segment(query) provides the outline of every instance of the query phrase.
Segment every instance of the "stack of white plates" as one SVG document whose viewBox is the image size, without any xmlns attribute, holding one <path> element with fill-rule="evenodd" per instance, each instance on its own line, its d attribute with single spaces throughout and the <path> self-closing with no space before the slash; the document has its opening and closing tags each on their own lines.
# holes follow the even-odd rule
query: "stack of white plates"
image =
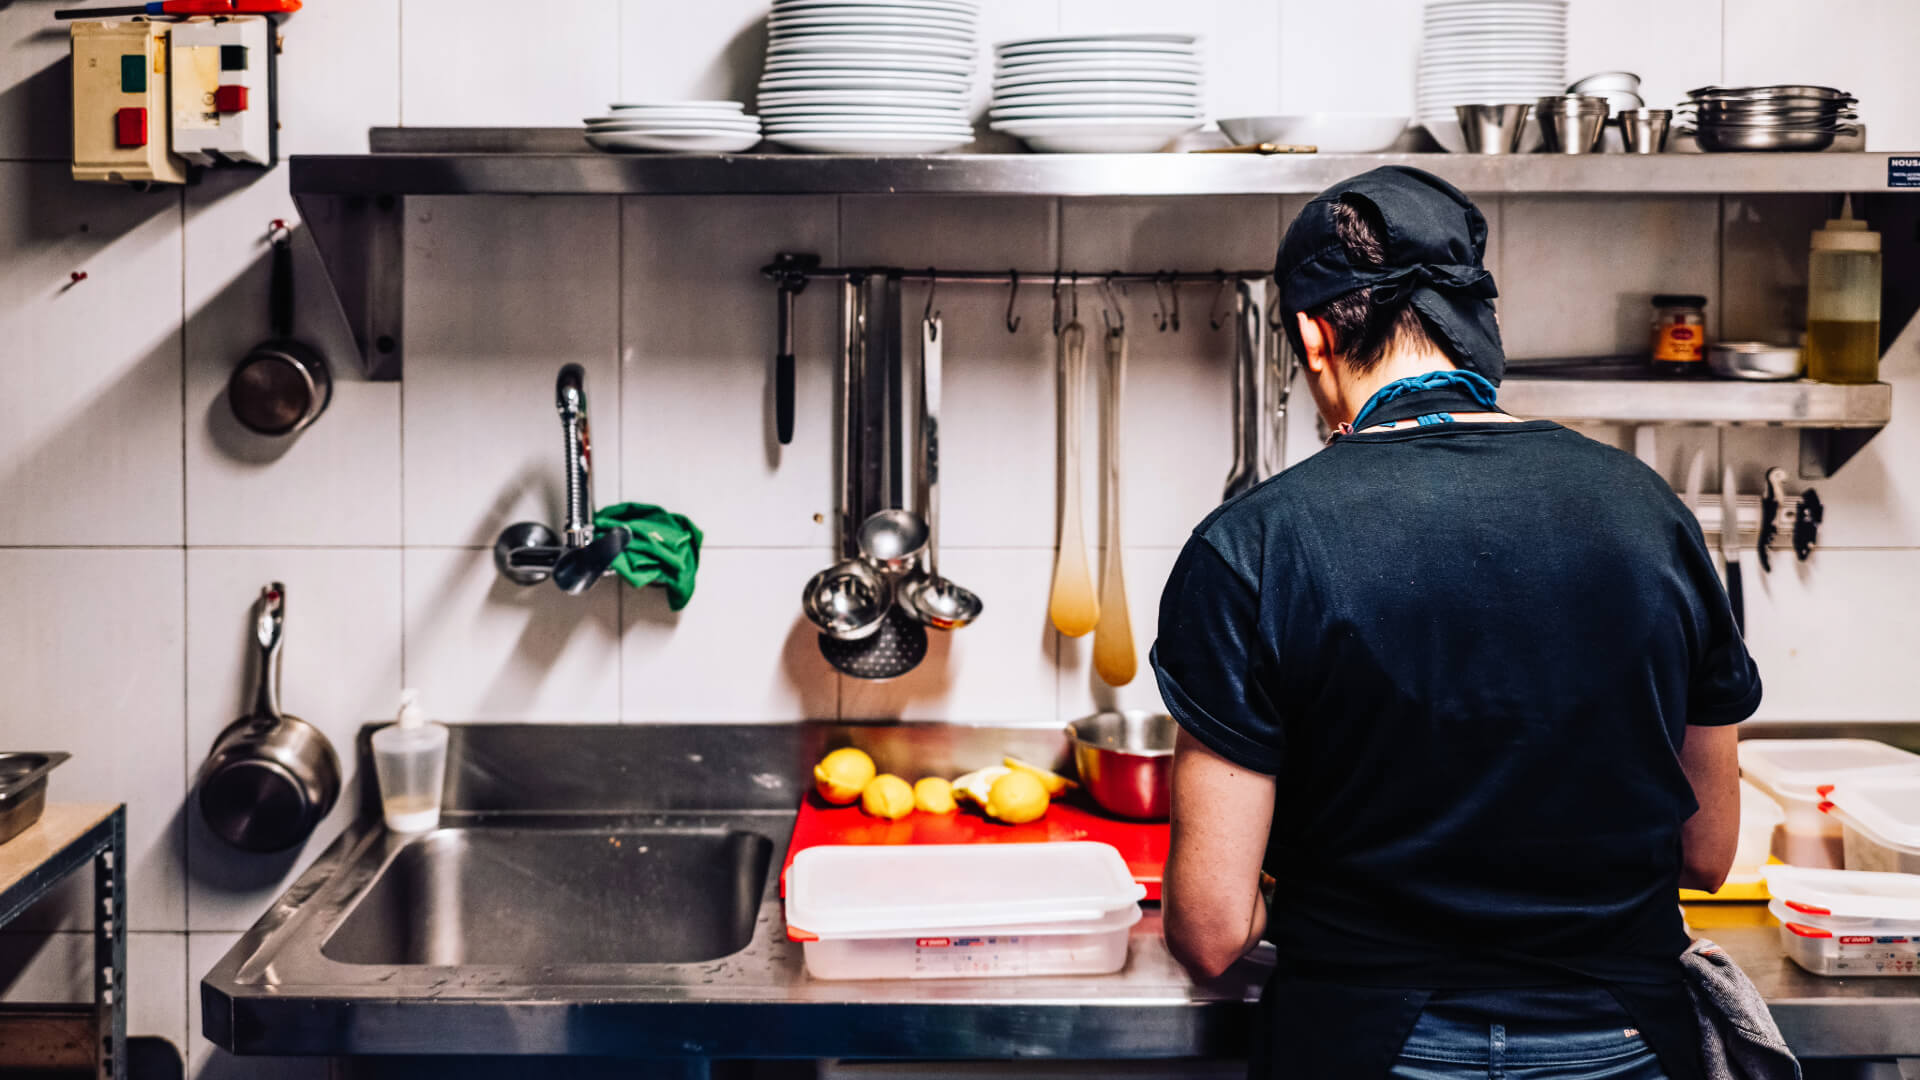
<svg viewBox="0 0 1920 1080">
<path fill-rule="evenodd" d="M 1432 0 L 1427 4 L 1418 74 L 1418 118 L 1444 147 L 1455 153 L 1466 149 L 1454 106 L 1468 104 L 1531 104 L 1540 98 L 1565 92 L 1568 0 Z"/>
<path fill-rule="evenodd" d="M 758 99 L 768 138 L 791 149 L 828 153 L 924 153 L 950 149 L 972 141 L 973 132 L 967 108 L 976 52 L 977 0 L 774 0 L 769 25 L 769 47 Z"/>
<path fill-rule="evenodd" d="M 1044 152 L 1154 152 L 1202 123 L 1203 70 L 1194 35 L 1137 33 L 1039 37 L 1000 42 L 996 47 L 994 91 L 989 115 L 992 129 L 1018 137 L 1032 149 Z"/>
<path fill-rule="evenodd" d="M 743 104 L 730 101 L 686 101 L 678 102 L 612 104 L 608 116 L 585 119 L 587 141 L 600 150 L 620 152 L 643 151 L 736 152 L 749 149 L 761 140 L 759 118 L 745 113 Z"/>
</svg>

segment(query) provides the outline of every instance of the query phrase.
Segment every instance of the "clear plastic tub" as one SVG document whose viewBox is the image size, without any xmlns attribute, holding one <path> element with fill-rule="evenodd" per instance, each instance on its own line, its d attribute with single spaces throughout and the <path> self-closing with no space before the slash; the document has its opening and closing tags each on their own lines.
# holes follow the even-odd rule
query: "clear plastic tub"
<svg viewBox="0 0 1920 1080">
<path fill-rule="evenodd" d="M 1819 976 L 1920 976 L 1920 877 L 1906 874 L 1772 867 L 1767 874 L 1767 886 L 1774 896 L 1768 911 L 1781 922 L 1780 938 L 1783 952 L 1800 966 Z"/>
<path fill-rule="evenodd" d="M 1768 860 L 1775 831 L 1785 821 L 1785 814 L 1778 802 L 1756 785 L 1743 779 L 1740 784 L 1741 810 L 1736 854 L 1728 877 L 1729 882 L 1753 882 L 1760 878 Z"/>
<path fill-rule="evenodd" d="M 1737 746 L 1742 775 L 1778 802 L 1786 818 L 1775 837 L 1771 853 L 1790 865 L 1835 869 L 1844 865 L 1843 831 L 1839 822 L 1821 811 L 1826 791 L 1847 777 L 1884 772 L 1920 771 L 1920 757 L 1873 739 L 1743 739 Z"/>
<path fill-rule="evenodd" d="M 1844 864 L 1849 870 L 1920 875 L 1920 773 L 1899 773 L 1856 777 L 1842 782 L 1831 790 L 1825 808 L 1841 827 Z"/>
<path fill-rule="evenodd" d="M 1129 932 L 1139 918 L 1144 888 L 1134 881 L 1118 851 L 1105 843 L 1073 842 L 965 845 L 821 846 L 799 852 L 790 870 L 786 906 L 789 938 L 803 943 L 808 972 L 822 979 L 929 978 L 1113 973 L 1125 965 Z"/>
<path fill-rule="evenodd" d="M 920 936 L 806 941 L 803 948 L 807 970 L 816 978 L 835 980 L 860 979 L 982 977 L 1107 974 L 1119 971 L 1126 962 L 1131 927 L 1143 916 L 1137 905 L 1112 913 L 1098 922 L 937 933 L 928 932 Z"/>
</svg>

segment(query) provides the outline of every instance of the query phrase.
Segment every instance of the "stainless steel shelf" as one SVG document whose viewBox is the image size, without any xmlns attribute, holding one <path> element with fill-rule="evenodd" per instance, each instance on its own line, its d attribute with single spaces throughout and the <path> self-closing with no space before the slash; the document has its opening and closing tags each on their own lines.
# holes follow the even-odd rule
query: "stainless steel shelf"
<svg viewBox="0 0 1920 1080">
<path fill-rule="evenodd" d="M 1500 387 L 1501 406 L 1517 415 L 1551 419 L 1569 423 L 1783 428 L 1800 431 L 1798 471 L 1801 479 L 1820 479 L 1833 475 L 1892 419 L 1892 389 L 1889 384 L 1839 385 L 1810 382 L 1744 382 L 1705 379 L 1695 380 L 1546 378 L 1521 376 L 1507 378 Z"/>
<path fill-rule="evenodd" d="M 1891 420 L 1892 397 L 1890 384 L 1840 385 L 1811 382 L 1743 382 L 1720 380 L 1582 379 L 1510 377 L 1500 387 L 1500 404 L 1514 414 L 1577 423 L 1624 424 L 1676 424 L 1838 429 L 1879 429 Z"/>
<path fill-rule="evenodd" d="M 1795 154 L 1525 155 L 1507 157 L 1445 154 L 1298 155 L 1184 154 L 1076 155 L 1019 154 L 882 156 L 775 154 L 705 155 L 623 155 L 594 152 L 574 129 L 375 129 L 371 141 L 377 153 L 362 155 L 296 155 L 291 158 L 291 187 L 295 196 L 513 194 L 896 194 L 1073 197 L 1142 197 L 1251 194 L 1309 194 L 1382 164 L 1408 164 L 1432 171 L 1471 193 L 1647 195 L 1681 193 L 1886 192 L 1889 154 L 1837 152 Z"/>
</svg>

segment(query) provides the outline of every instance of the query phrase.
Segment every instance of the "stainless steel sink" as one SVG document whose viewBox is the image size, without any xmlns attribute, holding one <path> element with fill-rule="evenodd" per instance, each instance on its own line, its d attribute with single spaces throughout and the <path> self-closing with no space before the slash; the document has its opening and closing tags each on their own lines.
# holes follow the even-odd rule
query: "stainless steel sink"
<svg viewBox="0 0 1920 1080">
<path fill-rule="evenodd" d="M 398 850 L 320 948 L 325 957 L 346 964 L 411 965 L 684 964 L 715 960 L 740 951 L 752 940 L 773 846 L 766 836 L 726 828 L 662 830 L 503 828 L 441 828 Z"/>
</svg>

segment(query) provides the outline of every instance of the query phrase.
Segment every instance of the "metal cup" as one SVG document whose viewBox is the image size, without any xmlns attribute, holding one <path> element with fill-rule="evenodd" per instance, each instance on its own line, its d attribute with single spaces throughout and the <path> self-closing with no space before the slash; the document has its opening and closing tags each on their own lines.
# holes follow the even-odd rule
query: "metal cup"
<svg viewBox="0 0 1920 1080">
<path fill-rule="evenodd" d="M 1586 154 L 1595 152 L 1599 147 L 1607 125 L 1609 106 L 1604 98 L 1584 95 L 1567 95 L 1540 99 L 1535 107 L 1546 149 L 1550 152 L 1570 154 Z"/>
<path fill-rule="evenodd" d="M 1479 104 L 1457 105 L 1455 109 L 1469 153 L 1503 155 L 1519 153 L 1526 126 L 1526 122 L 1531 105 L 1521 104 Z"/>
<path fill-rule="evenodd" d="M 1619 115 L 1619 123 L 1626 152 L 1640 154 L 1655 154 L 1664 152 L 1672 119 L 1672 110 L 1641 108 L 1622 111 Z"/>
</svg>

